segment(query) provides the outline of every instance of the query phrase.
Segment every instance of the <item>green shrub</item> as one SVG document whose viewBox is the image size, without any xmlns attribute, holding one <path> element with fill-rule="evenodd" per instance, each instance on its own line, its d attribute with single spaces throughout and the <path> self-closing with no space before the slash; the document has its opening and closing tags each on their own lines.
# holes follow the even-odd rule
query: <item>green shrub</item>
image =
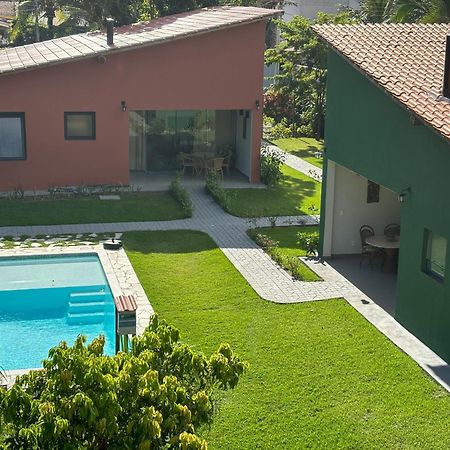
<svg viewBox="0 0 450 450">
<path fill-rule="evenodd" d="M 233 199 L 234 199 L 234 193 L 224 189 L 217 174 L 212 172 L 209 172 L 206 177 L 205 191 L 211 196 L 226 212 L 230 212 Z"/>
<path fill-rule="evenodd" d="M 298 238 L 298 243 L 301 247 L 305 249 L 307 256 L 315 256 L 318 254 L 319 240 L 319 233 L 317 232 L 310 233 L 306 232 L 300 232 L 297 234 Z"/>
<path fill-rule="evenodd" d="M 291 127 L 287 124 L 287 121 L 284 117 L 281 121 L 272 125 L 271 126 L 269 133 L 269 138 L 272 139 L 288 138 L 292 137 L 292 131 Z"/>
<path fill-rule="evenodd" d="M 105 339 L 102 335 L 86 345 L 86 337 L 79 336 L 72 348 L 64 342 L 49 351 L 49 357 L 43 363 L 44 368 L 19 377 L 13 387 L 7 391 L 0 389 L 0 448 L 17 449 L 187 449 L 207 449 L 207 443 L 196 433 L 200 426 L 211 423 L 215 409 L 215 392 L 234 388 L 248 365 L 231 351 L 229 344 L 221 344 L 217 352 L 208 357 L 180 341 L 179 331 L 154 317 L 142 336 L 133 338 L 130 353 L 121 352 L 114 356 L 103 355 Z"/>
<path fill-rule="evenodd" d="M 282 172 L 281 170 L 286 158 L 284 153 L 280 151 L 273 147 L 267 146 L 263 146 L 261 150 L 261 179 L 266 185 L 270 186 L 274 186 L 279 183 L 282 176 Z"/>
<path fill-rule="evenodd" d="M 283 269 L 287 271 L 295 280 L 303 280 L 303 263 L 298 257 L 285 255 L 278 247 L 280 242 L 272 240 L 269 236 L 259 232 L 257 229 L 252 229 L 248 231 L 248 235 Z"/>
<path fill-rule="evenodd" d="M 193 206 L 188 192 L 181 184 L 180 180 L 181 178 L 178 173 L 172 180 L 170 186 L 170 193 L 175 199 L 181 207 L 188 217 L 192 217 L 193 211 Z"/>
</svg>

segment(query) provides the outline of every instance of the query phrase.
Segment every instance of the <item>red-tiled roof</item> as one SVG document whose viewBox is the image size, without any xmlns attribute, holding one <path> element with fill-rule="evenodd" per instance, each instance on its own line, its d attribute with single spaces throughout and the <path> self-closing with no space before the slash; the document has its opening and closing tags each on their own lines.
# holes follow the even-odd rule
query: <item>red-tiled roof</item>
<svg viewBox="0 0 450 450">
<path fill-rule="evenodd" d="M 27 70 L 52 64 L 56 64 L 97 55 L 133 49 L 144 46 L 155 45 L 175 40 L 232 27 L 269 19 L 279 15 L 282 11 L 251 7 L 214 7 L 160 18 L 147 22 L 119 27 L 114 30 L 114 46 L 108 46 L 106 42 L 106 32 L 102 31 L 74 35 L 8 49 L 0 50 L 0 74 L 4 74 L 22 70 Z"/>
<path fill-rule="evenodd" d="M 346 58 L 413 113 L 443 136 L 450 139 L 450 102 L 442 96 L 446 37 L 450 30 L 450 24 L 368 24 L 366 25 L 323 25 L 314 27 L 315 32 L 329 43 L 333 49 Z"/>
</svg>

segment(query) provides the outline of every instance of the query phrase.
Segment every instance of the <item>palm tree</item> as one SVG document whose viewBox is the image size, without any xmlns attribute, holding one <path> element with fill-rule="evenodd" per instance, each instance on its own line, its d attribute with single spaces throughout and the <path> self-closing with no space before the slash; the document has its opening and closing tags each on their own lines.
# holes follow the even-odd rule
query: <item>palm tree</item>
<svg viewBox="0 0 450 450">
<path fill-rule="evenodd" d="M 432 23 L 450 23 L 450 0 L 397 0 L 396 10 L 392 18 L 393 22 L 409 22 Z"/>
<path fill-rule="evenodd" d="M 362 0 L 361 5 L 360 16 L 363 21 L 367 23 L 380 23 L 390 21 L 391 17 L 395 10 L 395 0 Z M 422 0 L 416 0 L 420 2 Z"/>
</svg>

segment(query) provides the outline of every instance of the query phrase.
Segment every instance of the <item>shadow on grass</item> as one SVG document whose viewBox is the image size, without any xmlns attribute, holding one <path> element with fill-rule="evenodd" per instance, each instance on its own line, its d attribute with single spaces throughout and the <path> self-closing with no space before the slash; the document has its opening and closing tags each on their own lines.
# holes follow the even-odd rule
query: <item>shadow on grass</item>
<svg viewBox="0 0 450 450">
<path fill-rule="evenodd" d="M 190 230 L 173 230 L 165 231 L 144 231 L 128 232 L 124 234 L 123 239 L 124 246 L 127 251 L 136 252 L 147 254 L 151 253 L 160 254 L 169 254 L 194 253 L 216 249 L 217 245 L 205 232 Z"/>
</svg>

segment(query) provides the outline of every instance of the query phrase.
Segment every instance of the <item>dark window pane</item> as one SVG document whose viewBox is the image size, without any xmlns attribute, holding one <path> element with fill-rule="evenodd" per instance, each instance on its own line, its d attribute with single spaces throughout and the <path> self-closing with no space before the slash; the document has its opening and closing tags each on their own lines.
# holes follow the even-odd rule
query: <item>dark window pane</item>
<svg viewBox="0 0 450 450">
<path fill-rule="evenodd" d="M 95 113 L 66 113 L 65 115 L 66 139 L 95 139 Z"/>
<path fill-rule="evenodd" d="M 0 114 L 0 158 L 9 159 L 20 159 L 25 158 L 25 144 L 23 120 L 23 115 L 12 114 L 10 115 L 4 115 Z"/>
</svg>

